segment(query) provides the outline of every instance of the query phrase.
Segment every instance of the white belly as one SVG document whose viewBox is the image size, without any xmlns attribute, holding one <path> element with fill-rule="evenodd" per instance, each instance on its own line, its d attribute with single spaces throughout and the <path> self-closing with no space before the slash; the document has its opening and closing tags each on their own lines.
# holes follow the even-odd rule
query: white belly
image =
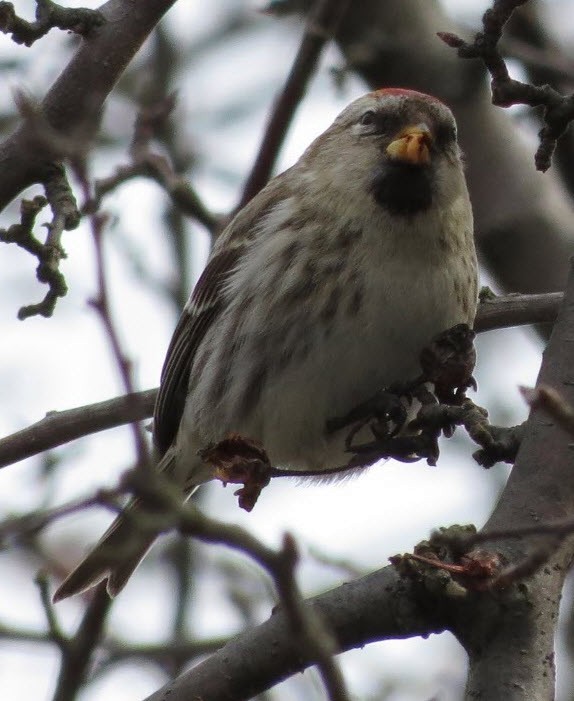
<svg viewBox="0 0 574 701">
<path fill-rule="evenodd" d="M 452 303 L 453 297 L 449 279 L 428 275 L 403 281 L 397 276 L 392 276 L 392 289 L 382 280 L 367 298 L 361 311 L 353 318 L 341 311 L 330 335 L 325 339 L 319 331 L 315 331 L 311 352 L 303 363 L 292 364 L 285 373 L 276 376 L 262 395 L 261 410 L 261 440 L 268 448 L 273 464 L 286 464 L 304 469 L 334 466 L 348 459 L 343 452 L 344 430 L 334 437 L 325 436 L 325 424 L 328 419 L 342 416 L 383 388 L 394 382 L 414 379 L 420 372 L 419 353 L 434 335 L 460 322 L 472 322 L 460 306 Z"/>
<path fill-rule="evenodd" d="M 361 303 L 351 310 L 351 290 L 331 285 L 323 297 L 328 305 L 329 293 L 337 295 L 338 304 L 328 323 L 321 310 L 309 304 L 294 305 L 289 314 L 280 314 L 277 309 L 264 323 L 252 309 L 239 327 L 230 313 L 211 333 L 221 333 L 227 340 L 223 352 L 209 359 L 205 373 L 192 393 L 193 417 L 188 424 L 198 427 L 202 443 L 219 440 L 232 431 L 262 441 L 273 465 L 301 469 L 318 469 L 344 464 L 348 459 L 344 452 L 345 430 L 328 437 L 325 432 L 326 420 L 344 415 L 379 390 L 394 382 L 414 379 L 420 372 L 418 357 L 423 346 L 436 334 L 460 322 L 472 323 L 475 308 L 471 302 L 465 311 L 453 291 L 455 273 L 442 265 L 440 270 L 426 263 L 419 271 L 410 270 L 406 276 L 388 264 L 383 270 L 374 268 L 372 280 L 364 279 Z M 246 337 L 230 350 L 239 333 Z M 227 389 L 216 396 L 213 386 Z M 227 376 L 221 377 L 221 367 L 226 367 Z M 219 380 L 212 379 L 219 368 Z"/>
</svg>

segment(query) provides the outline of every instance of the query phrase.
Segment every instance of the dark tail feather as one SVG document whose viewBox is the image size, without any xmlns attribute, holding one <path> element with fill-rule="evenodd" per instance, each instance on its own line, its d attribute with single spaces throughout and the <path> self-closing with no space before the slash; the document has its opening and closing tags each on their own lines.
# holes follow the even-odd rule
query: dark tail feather
<svg viewBox="0 0 574 701">
<path fill-rule="evenodd" d="M 92 550 L 59 587 L 54 594 L 53 601 L 57 602 L 63 599 L 85 591 L 107 579 L 107 593 L 114 598 L 123 588 L 159 533 L 149 529 L 138 529 L 138 517 L 141 517 L 144 524 L 146 513 L 140 500 L 136 497 L 130 501 L 126 509 L 115 520 Z M 205 468 L 198 459 L 196 475 L 197 481 L 188 481 L 182 488 L 182 500 L 188 498 L 200 484 L 211 478 L 211 471 Z M 176 482 L 174 450 L 170 449 L 163 456 L 157 466 L 158 471 Z"/>
<path fill-rule="evenodd" d="M 62 583 L 53 596 L 54 603 L 68 597 L 84 592 L 107 578 L 107 590 L 110 597 L 115 597 L 122 589 L 131 575 L 147 552 L 158 534 L 146 533 L 145 537 L 137 531 L 133 518 L 120 514 L 93 549 Z M 131 510 L 138 510 L 138 500 L 134 499 L 127 508 Z"/>
</svg>

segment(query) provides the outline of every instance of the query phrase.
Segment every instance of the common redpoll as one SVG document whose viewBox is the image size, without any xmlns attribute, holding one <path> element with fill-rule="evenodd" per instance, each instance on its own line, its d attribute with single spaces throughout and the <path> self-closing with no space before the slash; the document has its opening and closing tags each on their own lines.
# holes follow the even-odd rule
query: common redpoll
<svg viewBox="0 0 574 701">
<path fill-rule="evenodd" d="M 452 112 L 437 99 L 411 90 L 385 89 L 364 95 L 345 108 L 330 127 L 312 143 L 295 165 L 271 181 L 231 222 L 219 238 L 175 330 L 163 368 L 154 421 L 154 443 L 160 457 L 157 468 L 182 488 L 182 499 L 213 477 L 212 469 L 197 453 L 232 432 L 262 442 L 272 465 L 298 470 L 326 470 L 346 463 L 344 430 L 328 433 L 325 424 L 334 417 L 343 416 L 381 388 L 417 377 L 419 352 L 434 335 L 460 322 L 472 325 L 476 311 L 477 271 L 471 210 Z M 108 593 L 113 596 L 120 591 L 156 536 L 151 534 L 126 558 L 125 549 L 134 524 L 120 515 L 98 544 L 56 592 L 55 601 L 80 592 L 107 578 Z"/>
</svg>

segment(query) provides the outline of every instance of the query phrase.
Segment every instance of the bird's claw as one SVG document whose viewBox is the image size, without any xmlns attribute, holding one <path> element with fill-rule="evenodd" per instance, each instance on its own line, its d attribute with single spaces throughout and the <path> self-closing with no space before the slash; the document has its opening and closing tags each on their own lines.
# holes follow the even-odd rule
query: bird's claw
<svg viewBox="0 0 574 701">
<path fill-rule="evenodd" d="M 436 465 L 439 454 L 438 443 L 434 437 L 426 434 L 405 436 L 396 436 L 353 446 L 346 450 L 355 454 L 348 463 L 348 467 L 356 467 L 370 465 L 382 459 L 392 458 L 400 462 L 409 463 L 415 462 L 421 459 L 426 459 L 428 464 L 432 466 Z"/>
<path fill-rule="evenodd" d="M 402 399 L 404 397 L 410 400 L 410 392 L 403 391 L 403 386 L 395 385 L 386 390 L 382 390 L 366 401 L 356 407 L 343 417 L 339 417 L 328 420 L 326 426 L 327 433 L 332 433 L 351 425 L 354 425 L 345 441 L 345 446 L 347 450 L 351 449 L 353 437 L 363 428 L 368 425 L 374 436 L 380 440 L 395 436 L 405 424 L 408 414 Z"/>
<path fill-rule="evenodd" d="M 232 483 L 244 485 L 235 494 L 238 498 L 240 508 L 248 511 L 252 510 L 263 488 L 269 484 L 272 469 L 266 452 L 262 445 L 257 441 L 232 433 L 223 440 L 204 449 L 199 452 L 200 457 L 214 468 L 214 477 L 219 480 L 225 485 Z"/>
</svg>

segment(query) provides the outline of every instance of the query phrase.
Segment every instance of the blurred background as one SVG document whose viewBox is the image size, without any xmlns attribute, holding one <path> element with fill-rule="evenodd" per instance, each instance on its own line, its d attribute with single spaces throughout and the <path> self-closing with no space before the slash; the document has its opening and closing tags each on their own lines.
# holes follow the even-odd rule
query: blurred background
<svg viewBox="0 0 574 701">
<path fill-rule="evenodd" d="M 335 42 L 329 45 L 293 122 L 276 170 L 286 169 L 347 103 L 372 87 L 399 85 L 433 93 L 449 104 L 457 116 L 475 214 L 483 282 L 497 291 L 536 292 L 562 289 L 573 242 L 574 136 L 562 138 L 552 170 L 543 175 L 533 167 L 539 115 L 527 108 L 504 110 L 490 106 L 487 77 L 479 63 L 459 60 L 434 34 L 441 30 L 472 36 L 488 3 L 481 0 L 366 0 L 352 5 Z M 128 149 L 137 111 L 177 91 L 176 107 L 154 138 L 153 149 L 170 158 L 176 171 L 187 177 L 211 214 L 223 218 L 237 205 L 275 98 L 288 73 L 302 36 L 304 0 L 200 0 L 176 3 L 132 63 L 107 102 L 102 128 L 90 157 L 90 177 L 104 178 L 129 161 Z M 274 479 L 250 515 L 238 509 L 232 488 L 215 484 L 202 489 L 197 500 L 207 513 L 245 527 L 269 545 L 277 545 L 286 530 L 295 536 L 303 554 L 298 578 L 305 595 L 313 595 L 387 563 L 388 556 L 411 549 L 435 527 L 459 523 L 484 524 L 509 471 L 506 465 L 484 470 L 472 461 L 473 445 L 460 432 L 442 444 L 438 467 L 389 461 L 372 467 L 358 478 L 324 486 Z M 270 581 L 251 561 L 224 549 L 166 536 L 159 541 L 115 603 L 87 684 L 77 699 L 140 700 L 245 627 L 267 619 L 275 600 Z M 0 247 L 0 389 L 0 435 L 6 436 L 38 420 L 48 412 L 89 404 L 124 393 L 102 322 L 89 304 L 97 291 L 93 243 L 86 221 L 62 239 L 68 256 L 61 267 L 70 288 L 50 319 L 16 320 L 18 308 L 41 299 L 46 291 L 35 280 L 35 260 L 14 245 Z M 157 386 L 164 355 L 182 305 L 204 265 L 210 246 L 210 231 L 179 212 L 158 185 L 141 177 L 123 185 L 104 198 L 102 209 L 110 217 L 103 241 L 113 314 L 140 390 Z M 112 519 L 104 510 L 93 510 L 61 520 L 33 536 L 12 539 L 0 553 L 0 689 L 12 701 L 53 699 L 61 657 L 55 645 L 46 639 L 46 619 L 35 578 L 38 569 L 50 572 L 54 587 Z M 53 506 L 113 484 L 135 460 L 132 432 L 126 427 L 100 433 L 0 470 L 0 516 L 4 518 Z M 353 698 L 398 701 L 455 701 L 463 696 L 466 654 L 450 633 L 425 639 L 382 642 L 339 656 Z M 530 1 L 512 20 L 502 44 L 514 77 L 572 92 L 574 80 L 572 3 L 565 0 Z M 477 402 L 488 408 L 493 423 L 512 425 L 527 417 L 517 386 L 535 384 L 546 330 L 522 328 L 485 333 L 478 339 Z M 13 89 L 41 98 L 72 56 L 79 39 L 54 30 L 29 49 L 0 37 L 0 129 L 5 137 L 16 125 Z M 324 697 L 316 672 L 310 669 L 266 693 L 266 701 L 313 701 Z M 571 700 L 571 599 L 566 595 L 558 649 L 559 701 Z M 74 632 L 88 601 L 79 596 L 56 606 L 63 631 Z M 19 220 L 19 197 L 0 217 L 2 228 Z M 35 2 L 18 0 L 15 10 L 32 20 Z M 97 1 L 62 5 L 96 7 Z M 33 187 L 24 196 L 41 193 Z"/>
</svg>

